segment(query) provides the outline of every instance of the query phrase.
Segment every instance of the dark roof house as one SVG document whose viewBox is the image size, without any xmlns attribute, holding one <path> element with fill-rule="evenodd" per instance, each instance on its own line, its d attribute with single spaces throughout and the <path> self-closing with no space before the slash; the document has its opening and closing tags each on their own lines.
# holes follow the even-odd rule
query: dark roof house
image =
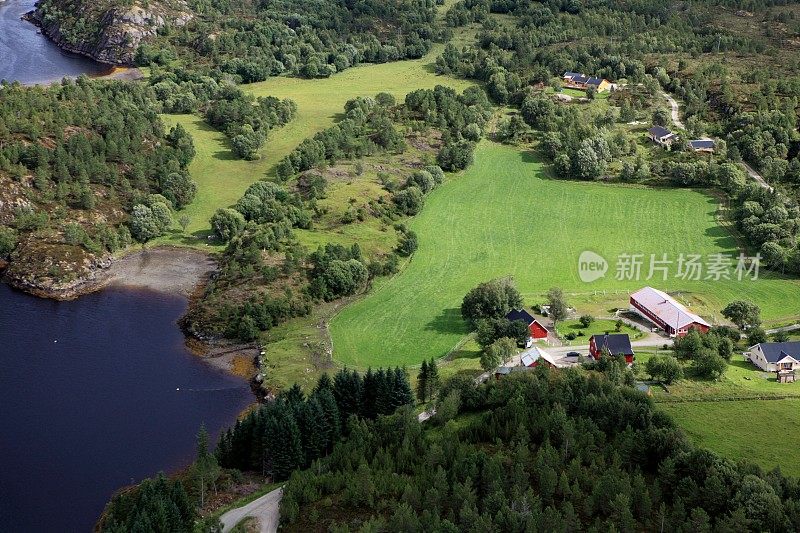
<svg viewBox="0 0 800 533">
<path fill-rule="evenodd" d="M 715 147 L 715 141 L 710 139 L 701 139 L 699 140 L 690 140 L 689 142 L 690 148 L 694 151 L 713 151 Z"/>
<path fill-rule="evenodd" d="M 656 125 L 649 129 L 648 132 L 652 137 L 660 138 L 667 137 L 673 133 L 665 127 Z"/>
<path fill-rule="evenodd" d="M 630 342 L 629 334 L 604 334 L 602 335 L 594 335 L 591 337 L 595 340 L 595 345 L 598 351 L 608 350 L 611 355 L 626 355 L 634 353 Z"/>
<path fill-rule="evenodd" d="M 527 325 L 531 324 L 536 320 L 533 316 L 525 310 L 521 309 L 522 310 L 511 310 L 506 316 L 507 319 L 511 321 L 523 321 Z"/>
<path fill-rule="evenodd" d="M 758 344 L 768 363 L 776 363 L 785 357 L 790 356 L 800 361 L 800 342 L 796 341 L 791 342 L 768 342 Z"/>
</svg>

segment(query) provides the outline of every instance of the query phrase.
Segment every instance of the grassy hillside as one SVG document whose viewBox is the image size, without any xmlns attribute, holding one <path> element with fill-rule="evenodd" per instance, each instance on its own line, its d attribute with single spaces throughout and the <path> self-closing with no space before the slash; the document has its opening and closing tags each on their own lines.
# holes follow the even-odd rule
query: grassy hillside
<svg viewBox="0 0 800 533">
<path fill-rule="evenodd" d="M 242 196 L 247 186 L 260 179 L 274 176 L 275 165 L 303 140 L 332 125 L 347 101 L 358 96 L 373 96 L 379 92 L 388 92 L 401 99 L 409 92 L 422 88 L 432 88 L 437 85 L 449 85 L 461 91 L 473 82 L 435 75 L 429 65 L 440 51 L 441 47 L 436 47 L 423 59 L 355 67 L 326 79 L 312 80 L 284 77 L 274 78 L 264 82 L 242 86 L 243 90 L 258 96 L 271 96 L 294 99 L 298 106 L 297 117 L 285 127 L 272 131 L 257 161 L 244 161 L 235 157 L 224 134 L 213 129 L 195 115 L 162 115 L 168 127 L 180 122 L 194 137 L 197 154 L 189 168 L 191 176 L 198 184 L 197 198 L 181 213 L 190 217 L 191 221 L 187 229 L 188 237 L 178 233 L 162 239 L 161 243 L 182 244 L 201 244 L 210 231 L 209 220 L 217 208 L 230 206 Z"/>
<path fill-rule="evenodd" d="M 613 305 L 626 306 L 627 292 L 645 285 L 646 281 L 615 281 L 616 256 L 622 253 L 665 253 L 674 258 L 680 253 L 706 254 L 736 251 L 735 240 L 714 220 L 718 202 L 710 196 L 687 189 L 654 189 L 615 186 L 599 183 L 571 182 L 543 179 L 541 165 L 529 155 L 487 141 L 477 149 L 475 165 L 433 193 L 411 226 L 419 235 L 420 247 L 405 270 L 383 282 L 368 296 L 343 310 L 331 323 L 335 359 L 350 366 L 414 364 L 427 357 L 445 355 L 466 332 L 458 310 L 463 295 L 480 281 L 511 274 L 529 303 L 537 302 L 550 286 L 563 286 L 571 302 L 581 309 L 599 313 Z M 754 282 L 685 282 L 679 279 L 650 282 L 671 291 L 688 291 L 681 298 L 705 316 L 719 317 L 719 310 L 729 301 L 744 297 L 761 305 L 766 320 L 800 314 L 800 282 L 765 278 Z M 578 255 L 584 250 L 595 250 L 611 263 L 606 277 L 591 284 L 581 283 L 577 271 Z"/>
<path fill-rule="evenodd" d="M 799 437 L 797 429 L 800 424 L 800 399 L 785 399 L 780 400 L 757 400 L 722 402 L 698 402 L 675 404 L 659 404 L 660 408 L 671 414 L 675 420 L 689 435 L 697 445 L 711 450 L 731 459 L 744 459 L 755 462 L 767 470 L 779 466 L 785 475 L 800 476 L 800 463 L 780 444 L 797 442 Z M 742 420 L 747 420 L 747 431 L 742 431 Z"/>
</svg>

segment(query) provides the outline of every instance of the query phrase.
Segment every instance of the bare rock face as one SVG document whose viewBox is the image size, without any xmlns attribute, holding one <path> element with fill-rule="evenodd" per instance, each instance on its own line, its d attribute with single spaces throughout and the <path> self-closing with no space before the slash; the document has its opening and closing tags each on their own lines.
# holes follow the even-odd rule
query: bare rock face
<svg viewBox="0 0 800 533">
<path fill-rule="evenodd" d="M 67 51 L 87 56 L 100 62 L 112 65 L 132 65 L 139 45 L 144 41 L 155 36 L 159 29 L 167 25 L 184 26 L 194 17 L 184 1 L 171 1 L 169 5 L 149 1 L 146 8 L 139 5 L 111 7 L 103 12 L 95 14 L 98 30 L 94 35 L 77 38 L 67 38 L 71 33 L 69 26 L 70 17 L 60 16 L 61 11 L 48 9 L 42 4 L 37 4 L 37 9 L 30 15 L 29 19 L 40 26 L 43 32 L 60 47 Z M 49 0 L 48 7 L 59 0 Z M 52 11 L 60 15 L 51 15 Z"/>
</svg>

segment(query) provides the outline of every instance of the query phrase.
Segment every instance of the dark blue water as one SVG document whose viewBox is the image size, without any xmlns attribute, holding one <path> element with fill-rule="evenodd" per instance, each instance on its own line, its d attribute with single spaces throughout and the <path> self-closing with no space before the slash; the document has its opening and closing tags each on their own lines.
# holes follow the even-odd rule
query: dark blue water
<svg viewBox="0 0 800 533">
<path fill-rule="evenodd" d="M 43 35 L 39 34 L 39 29 L 31 23 L 20 19 L 23 14 L 34 9 L 35 0 L 0 0 L 0 80 L 12 81 L 17 80 L 24 84 L 41 83 L 60 79 L 64 77 L 75 77 L 81 74 L 98 75 L 108 71 L 109 67 L 82 56 L 64 53 Z"/>
<path fill-rule="evenodd" d="M 159 472 L 177 469 L 191 462 L 197 430 L 203 421 L 215 439 L 219 430 L 233 423 L 236 417 L 254 398 L 245 382 L 213 368 L 187 351 L 176 321 L 186 310 L 187 302 L 183 298 L 157 293 L 110 289 L 68 303 L 34 298 L 0 284 L 0 481 L 0 531 L 67 532 L 89 531 L 110 495 L 120 487 Z"/>
</svg>

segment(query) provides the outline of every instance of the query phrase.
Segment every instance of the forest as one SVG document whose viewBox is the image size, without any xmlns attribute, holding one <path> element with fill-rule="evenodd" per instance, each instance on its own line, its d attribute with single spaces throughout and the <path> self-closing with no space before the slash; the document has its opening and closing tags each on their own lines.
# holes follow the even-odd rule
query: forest
<svg viewBox="0 0 800 533">
<path fill-rule="evenodd" d="M 47 87 L 23 87 L 17 84 L 0 84 L 0 181 L 2 185 L 0 211 L 0 259 L 10 259 L 12 272 L 67 279 L 80 275 L 69 266 L 79 267 L 83 257 L 100 257 L 124 248 L 135 239 L 157 236 L 172 224 L 172 211 L 192 202 L 196 188 L 186 169 L 196 153 L 191 136 L 179 127 L 164 131 L 151 90 L 143 85 L 118 82 L 95 83 L 83 76 L 74 81 L 65 80 Z M 69 260 L 66 266 L 60 262 L 65 256 Z"/>
<path fill-rule="evenodd" d="M 281 524 L 287 531 L 626 531 L 794 531 L 800 527 L 800 484 L 775 470 L 767 473 L 750 464 L 732 462 L 691 445 L 669 417 L 655 410 L 651 400 L 633 388 L 616 386 L 600 374 L 574 369 L 552 372 L 541 366 L 536 372 L 513 375 L 476 387 L 471 379 L 452 378 L 440 391 L 439 411 L 432 422 L 420 425 L 410 410 L 354 426 L 348 439 L 312 469 L 295 472 L 286 484 L 281 505 Z"/>
<path fill-rule="evenodd" d="M 167 24 L 154 36 L 149 36 L 135 53 L 135 64 L 169 69 L 194 70 L 218 80 L 228 76 L 239 82 L 249 83 L 284 74 L 313 78 L 326 77 L 360 63 L 380 63 L 401 59 L 422 57 L 431 47 L 433 42 L 442 40 L 445 34 L 435 22 L 437 1 L 431 0 L 371 0 L 332 2 L 324 0 L 234 1 L 212 2 L 205 0 L 191 0 L 187 2 L 153 2 L 162 11 L 188 11 L 193 16 L 186 24 Z M 134 3 L 109 1 L 99 3 L 81 0 L 46 0 L 37 7 L 46 23 L 55 23 L 71 43 L 97 44 L 110 12 Z M 147 2 L 137 2 L 144 10 L 150 7 Z"/>
</svg>

